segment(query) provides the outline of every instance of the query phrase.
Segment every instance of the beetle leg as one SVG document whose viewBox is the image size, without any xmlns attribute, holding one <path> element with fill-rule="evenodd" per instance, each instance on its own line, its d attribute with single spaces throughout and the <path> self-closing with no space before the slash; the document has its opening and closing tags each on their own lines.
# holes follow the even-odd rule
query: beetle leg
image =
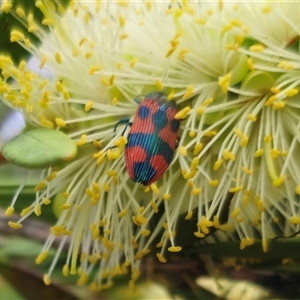
<svg viewBox="0 0 300 300">
<path fill-rule="evenodd" d="M 128 121 L 130 121 L 130 119 L 123 119 L 119 121 L 119 123 L 118 121 L 114 127 L 114 131 L 112 132 L 116 133 L 117 127 L 121 124 L 126 124 L 125 128 L 122 133 L 122 137 L 124 135 L 125 131 L 127 128 L 127 127 L 132 125 L 132 123 Z"/>
</svg>

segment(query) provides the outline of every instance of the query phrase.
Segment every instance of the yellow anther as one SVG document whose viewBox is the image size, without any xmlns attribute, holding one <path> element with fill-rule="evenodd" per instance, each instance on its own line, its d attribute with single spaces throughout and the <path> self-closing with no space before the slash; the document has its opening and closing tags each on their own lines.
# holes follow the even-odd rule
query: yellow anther
<svg viewBox="0 0 300 300">
<path fill-rule="evenodd" d="M 196 136 L 196 132 L 194 131 L 190 131 L 189 134 L 190 137 L 193 138 Z"/>
<path fill-rule="evenodd" d="M 266 5 L 262 7 L 261 10 L 262 13 L 267 14 L 271 12 L 272 10 L 272 6 L 268 5 Z"/>
<path fill-rule="evenodd" d="M 264 206 L 263 201 L 259 199 L 260 200 L 255 201 L 257 202 L 255 203 L 260 213 L 262 213 L 264 210 Z"/>
<path fill-rule="evenodd" d="M 70 203 L 66 203 L 62 205 L 61 204 L 61 209 L 64 210 L 68 210 L 71 206 L 71 204 Z"/>
<path fill-rule="evenodd" d="M 197 168 L 199 164 L 199 159 L 198 157 L 194 157 L 192 160 L 190 167 L 190 170 L 193 171 L 197 170 Z"/>
<path fill-rule="evenodd" d="M 223 162 L 223 161 L 221 158 L 219 159 L 214 163 L 213 170 L 216 171 L 220 168 Z"/>
<path fill-rule="evenodd" d="M 223 154 L 224 159 L 226 160 L 230 160 L 234 161 L 236 158 L 232 152 L 227 149 L 224 149 Z"/>
<path fill-rule="evenodd" d="M 197 172 L 195 171 L 197 170 L 194 170 L 190 172 L 186 172 L 182 171 L 183 178 L 187 180 L 190 179 L 195 176 Z"/>
<path fill-rule="evenodd" d="M 11 216 L 12 215 L 14 211 L 14 207 L 8 207 L 5 212 L 6 217 L 7 216 Z"/>
<path fill-rule="evenodd" d="M 118 146 L 125 146 L 127 143 L 127 139 L 123 136 L 119 137 L 114 143 L 114 146 L 120 147 Z"/>
<path fill-rule="evenodd" d="M 254 239 L 250 238 L 242 238 L 241 241 L 240 245 L 240 249 L 242 250 L 247 246 L 253 245 L 254 241 Z"/>
<path fill-rule="evenodd" d="M 223 93 L 227 93 L 229 86 L 229 85 L 232 75 L 229 73 L 223 76 L 219 77 L 218 81 L 218 85 L 220 86 Z"/>
<path fill-rule="evenodd" d="M 94 196 L 94 192 L 90 189 L 88 187 L 85 191 L 85 192 L 88 196 L 88 197 L 92 198 Z"/>
<path fill-rule="evenodd" d="M 183 99 L 187 99 L 193 96 L 194 94 L 194 86 L 192 85 L 188 85 L 186 89 L 186 93 L 183 95 Z"/>
<path fill-rule="evenodd" d="M 166 58 L 172 55 L 173 53 L 177 48 L 178 47 L 171 47 L 167 52 L 165 56 L 165 58 Z"/>
<path fill-rule="evenodd" d="M 225 47 L 226 50 L 237 50 L 238 48 L 238 46 L 234 44 L 226 44 Z"/>
<path fill-rule="evenodd" d="M 18 7 L 16 11 L 18 16 L 21 18 L 24 18 L 25 17 L 25 13 L 23 9 L 20 7 Z"/>
<path fill-rule="evenodd" d="M 130 239 L 130 241 L 131 245 L 135 248 L 138 248 L 138 245 L 136 241 L 134 236 L 133 235 Z"/>
<path fill-rule="evenodd" d="M 109 86 L 110 84 L 108 79 L 104 77 L 101 77 L 100 79 L 101 83 L 105 86 Z"/>
<path fill-rule="evenodd" d="M 166 201 L 170 199 L 171 195 L 169 193 L 165 193 L 162 195 L 162 199 Z"/>
<path fill-rule="evenodd" d="M 56 52 L 54 57 L 57 64 L 62 64 L 62 60 L 61 55 L 57 52 Z"/>
<path fill-rule="evenodd" d="M 173 100 L 174 96 L 174 92 L 171 92 L 167 97 L 168 102 L 169 101 Z"/>
<path fill-rule="evenodd" d="M 153 182 L 150 186 L 150 187 L 153 192 L 153 193 L 158 195 L 159 194 L 159 190 L 156 184 L 154 183 Z"/>
<path fill-rule="evenodd" d="M 112 99 L 112 103 L 115 107 L 118 103 L 118 98 L 116 97 L 115 97 Z"/>
<path fill-rule="evenodd" d="M 274 187 L 278 187 L 282 185 L 285 180 L 285 178 L 286 177 L 282 176 L 278 178 L 277 178 L 272 181 L 272 183 Z"/>
<path fill-rule="evenodd" d="M 205 131 L 204 133 L 203 131 L 203 136 L 210 137 L 216 136 L 217 132 L 215 131 Z"/>
<path fill-rule="evenodd" d="M 171 246 L 173 247 L 169 247 L 168 250 L 168 251 L 173 252 L 180 252 L 182 249 L 182 247 L 176 246 Z"/>
<path fill-rule="evenodd" d="M 225 32 L 231 30 L 233 27 L 233 25 L 229 23 L 229 24 L 222 26 L 222 32 Z"/>
<path fill-rule="evenodd" d="M 264 239 L 262 239 L 262 249 L 264 253 L 265 251 L 265 254 L 268 250 L 268 246 L 267 241 L 264 237 Z"/>
<path fill-rule="evenodd" d="M 160 242 L 156 244 L 156 248 L 161 248 L 164 244 L 163 240 L 162 242 L 161 240 Z"/>
<path fill-rule="evenodd" d="M 244 147 L 248 144 L 249 138 L 247 135 L 243 135 L 240 142 L 240 147 Z"/>
<path fill-rule="evenodd" d="M 35 192 L 39 191 L 43 189 L 47 186 L 47 182 L 46 181 L 42 181 L 40 182 L 35 186 L 34 190 Z"/>
<path fill-rule="evenodd" d="M 263 149 L 259 149 L 255 151 L 254 156 L 255 157 L 261 157 L 263 155 L 264 151 Z"/>
<path fill-rule="evenodd" d="M 273 159 L 274 159 L 278 158 L 281 153 L 281 151 L 277 149 L 271 149 L 270 153 L 272 158 Z"/>
<path fill-rule="evenodd" d="M 53 19 L 45 18 L 42 22 L 43 25 L 45 26 L 49 26 L 54 24 L 54 20 Z"/>
<path fill-rule="evenodd" d="M 155 84 L 158 90 L 163 90 L 163 85 L 161 81 L 162 80 L 156 80 Z"/>
<path fill-rule="evenodd" d="M 135 255 L 135 259 L 137 260 L 141 259 L 151 251 L 148 249 L 143 249 L 145 250 L 138 251 Z"/>
<path fill-rule="evenodd" d="M 205 236 L 205 234 L 200 232 L 194 232 L 194 235 L 199 238 L 204 238 Z"/>
<path fill-rule="evenodd" d="M 252 175 L 253 174 L 253 170 L 250 169 L 246 167 L 242 167 L 242 169 L 241 167 L 242 171 L 248 175 Z"/>
<path fill-rule="evenodd" d="M 142 230 L 141 233 L 144 237 L 146 237 L 150 235 L 151 231 L 146 229 L 144 230 Z"/>
<path fill-rule="evenodd" d="M 69 274 L 69 266 L 68 265 L 64 265 L 62 269 L 62 272 L 63 276 L 67 277 Z"/>
<path fill-rule="evenodd" d="M 18 31 L 14 30 L 11 32 L 11 36 L 10 40 L 11 42 L 20 41 L 24 40 L 25 38 L 24 34 Z"/>
<path fill-rule="evenodd" d="M 193 211 L 191 210 L 189 211 L 188 212 L 186 216 L 185 215 L 185 220 L 190 220 L 191 219 L 193 215 Z"/>
<path fill-rule="evenodd" d="M 246 62 L 247 64 L 247 66 L 250 71 L 254 71 L 255 69 L 255 67 L 251 58 L 248 58 Z"/>
<path fill-rule="evenodd" d="M 133 57 L 129 63 L 130 68 L 133 68 L 137 62 L 138 61 L 137 58 L 134 57 L 134 59 Z"/>
<path fill-rule="evenodd" d="M 47 177 L 46 181 L 49 182 L 56 178 L 57 174 L 57 172 L 55 171 L 53 172 L 47 176 Z"/>
<path fill-rule="evenodd" d="M 31 207 L 27 207 L 25 208 L 21 211 L 20 216 L 24 216 L 30 213 L 31 209 Z"/>
<path fill-rule="evenodd" d="M 157 213 L 158 212 L 158 208 L 154 200 L 151 200 L 151 206 L 154 212 Z"/>
<path fill-rule="evenodd" d="M 120 15 L 118 16 L 119 24 L 121 28 L 125 26 L 126 21 L 124 17 L 125 16 Z"/>
<path fill-rule="evenodd" d="M 208 183 L 209 185 L 214 187 L 219 185 L 219 181 L 217 180 L 209 180 Z"/>
<path fill-rule="evenodd" d="M 277 99 L 277 95 L 275 95 L 271 96 L 265 103 L 265 106 L 269 106 L 273 104 L 276 100 Z"/>
<path fill-rule="evenodd" d="M 41 205 L 40 204 L 36 204 L 34 207 L 34 212 L 36 216 L 40 216 L 41 214 Z"/>
<path fill-rule="evenodd" d="M 161 255 L 163 254 L 157 253 L 156 252 L 156 256 L 161 263 L 166 263 L 166 259 Z"/>
<path fill-rule="evenodd" d="M 92 108 L 94 104 L 95 103 L 91 100 L 88 100 L 85 105 L 85 112 L 89 112 Z"/>
<path fill-rule="evenodd" d="M 44 252 L 41 252 L 38 256 L 35 261 L 36 264 L 40 264 L 47 258 L 48 254 L 48 252 L 46 251 L 42 251 Z"/>
<path fill-rule="evenodd" d="M 186 156 L 187 155 L 187 151 L 185 147 L 183 146 L 179 147 L 179 151 L 178 149 L 179 152 L 182 156 Z"/>
<path fill-rule="evenodd" d="M 290 216 L 289 223 L 290 224 L 295 225 L 299 225 L 300 223 L 300 217 L 296 216 L 292 216 L 291 218 Z"/>
<path fill-rule="evenodd" d="M 115 147 L 112 151 L 112 149 L 108 149 L 107 152 L 107 158 L 109 161 L 114 160 L 115 160 L 120 157 L 121 153 L 120 149 L 116 148 Z"/>
<path fill-rule="evenodd" d="M 230 217 L 233 218 L 237 217 L 241 210 L 238 206 L 237 208 L 236 208 L 231 212 Z"/>
<path fill-rule="evenodd" d="M 185 107 L 185 108 L 181 110 L 176 114 L 174 118 L 180 120 L 181 120 L 185 119 L 188 114 L 190 111 L 191 110 L 190 107 Z"/>
<path fill-rule="evenodd" d="M 119 38 L 120 40 L 124 40 L 124 39 L 128 38 L 128 34 L 124 33 L 123 33 L 121 34 L 120 34 Z"/>
<path fill-rule="evenodd" d="M 60 118 L 55 118 L 55 120 L 56 124 L 60 127 L 62 127 L 66 126 L 66 124 L 64 120 Z"/>
<path fill-rule="evenodd" d="M 202 189 L 200 188 L 195 188 L 191 190 L 191 195 L 199 195 L 202 191 Z"/>
<path fill-rule="evenodd" d="M 265 136 L 264 139 L 264 143 L 268 143 L 271 142 L 272 138 L 271 134 L 269 134 Z"/>
<path fill-rule="evenodd" d="M 51 280 L 48 274 L 45 274 L 43 277 L 43 281 L 46 286 L 49 286 L 51 284 Z"/>
<path fill-rule="evenodd" d="M 202 115 L 204 113 L 205 109 L 203 106 L 201 106 L 196 109 L 196 113 L 199 115 Z"/>
<path fill-rule="evenodd" d="M 274 110 L 278 110 L 284 108 L 286 104 L 284 101 L 277 101 L 279 102 L 275 102 L 272 107 Z"/>
<path fill-rule="evenodd" d="M 217 230 L 219 228 L 220 224 L 219 220 L 217 215 L 216 214 L 213 218 L 213 225 Z"/>
<path fill-rule="evenodd" d="M 231 193 L 236 193 L 241 191 L 242 190 L 242 186 L 235 186 L 237 187 L 230 188 L 229 191 Z"/>
<path fill-rule="evenodd" d="M 108 170 L 107 172 L 106 170 L 106 175 L 110 177 L 113 177 L 118 175 L 118 172 L 115 170 Z"/>
<path fill-rule="evenodd" d="M 100 65 L 94 65 L 96 66 L 92 66 L 89 70 L 88 73 L 91 75 L 95 74 L 94 73 L 99 71 L 102 70 L 102 66 Z"/>
<path fill-rule="evenodd" d="M 273 87 L 270 89 L 272 93 L 277 94 L 280 92 L 280 89 L 276 87 Z"/>
<path fill-rule="evenodd" d="M 234 132 L 238 137 L 242 138 L 243 134 L 241 130 L 237 128 L 236 129 L 235 127 Z"/>
<path fill-rule="evenodd" d="M 195 156 L 199 154 L 203 148 L 203 144 L 201 143 L 197 143 L 199 144 L 196 144 L 194 148 L 193 155 Z"/>
<path fill-rule="evenodd" d="M 285 91 L 285 95 L 289 97 L 291 97 L 297 95 L 299 91 L 297 90 L 299 89 L 294 88 L 292 89 L 288 89 L 290 90 Z"/>
<path fill-rule="evenodd" d="M 259 45 L 254 45 L 249 48 L 250 51 L 253 52 L 260 52 L 264 51 L 265 47 L 261 45 L 257 44 Z"/>
<path fill-rule="evenodd" d="M 298 184 L 295 188 L 295 193 L 298 195 L 300 195 L 300 184 Z"/>
<path fill-rule="evenodd" d="M 178 57 L 181 61 L 184 61 L 187 53 L 189 53 L 189 49 L 183 48 L 185 49 L 181 49 L 179 52 Z"/>
<path fill-rule="evenodd" d="M 136 216 L 136 220 L 139 224 L 144 225 L 148 223 L 148 221 L 145 217 L 140 214 L 139 214 L 137 215 Z"/>
</svg>

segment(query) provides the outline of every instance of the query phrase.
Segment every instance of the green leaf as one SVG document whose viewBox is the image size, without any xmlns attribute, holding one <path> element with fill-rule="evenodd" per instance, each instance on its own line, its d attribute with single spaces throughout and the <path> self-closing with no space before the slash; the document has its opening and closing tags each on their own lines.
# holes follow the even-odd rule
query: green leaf
<svg viewBox="0 0 300 300">
<path fill-rule="evenodd" d="M 32 169 L 37 168 L 43 168 L 52 165 L 56 165 L 73 159 L 77 154 L 77 148 L 72 139 L 62 132 L 53 129 L 43 128 L 38 129 L 26 132 L 14 138 L 2 146 L 2 153 L 6 160 L 19 166 Z"/>
<path fill-rule="evenodd" d="M 12 299 L 13 300 L 17 299 L 19 300 L 26 299 L 15 289 L 13 285 L 12 285 L 3 278 L 5 277 L 0 274 L 0 299 L 4 299 L 8 300 Z"/>
</svg>

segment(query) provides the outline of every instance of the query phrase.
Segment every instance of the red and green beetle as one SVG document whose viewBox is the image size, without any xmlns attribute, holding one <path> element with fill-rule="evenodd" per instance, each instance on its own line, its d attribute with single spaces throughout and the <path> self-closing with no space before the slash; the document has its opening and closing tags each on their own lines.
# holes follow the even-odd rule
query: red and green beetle
<svg viewBox="0 0 300 300">
<path fill-rule="evenodd" d="M 144 100 L 140 103 L 136 111 L 133 122 L 128 124 L 131 126 L 127 139 L 127 143 L 125 147 L 125 160 L 126 168 L 130 178 L 134 181 L 147 186 L 156 181 L 166 172 L 172 160 L 177 143 L 178 133 L 180 125 L 180 120 L 174 118 L 179 110 L 176 104 L 173 100 L 169 101 L 166 94 L 161 92 L 154 92 L 145 96 Z"/>
</svg>

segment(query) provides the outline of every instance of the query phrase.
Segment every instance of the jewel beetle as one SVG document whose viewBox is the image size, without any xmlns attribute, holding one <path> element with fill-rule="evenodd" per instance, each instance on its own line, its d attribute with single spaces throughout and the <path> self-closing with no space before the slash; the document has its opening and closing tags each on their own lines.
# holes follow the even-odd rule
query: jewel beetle
<svg viewBox="0 0 300 300">
<path fill-rule="evenodd" d="M 167 170 L 172 160 L 175 149 L 177 145 L 177 140 L 180 124 L 180 120 L 175 119 L 175 116 L 179 110 L 176 104 L 173 100 L 169 101 L 166 94 L 161 92 L 153 92 L 146 95 L 144 99 L 139 105 L 136 111 L 133 122 L 128 125 L 131 125 L 127 138 L 127 143 L 125 147 L 125 160 L 126 168 L 130 178 L 134 181 L 142 184 L 146 186 L 158 180 Z"/>
</svg>

